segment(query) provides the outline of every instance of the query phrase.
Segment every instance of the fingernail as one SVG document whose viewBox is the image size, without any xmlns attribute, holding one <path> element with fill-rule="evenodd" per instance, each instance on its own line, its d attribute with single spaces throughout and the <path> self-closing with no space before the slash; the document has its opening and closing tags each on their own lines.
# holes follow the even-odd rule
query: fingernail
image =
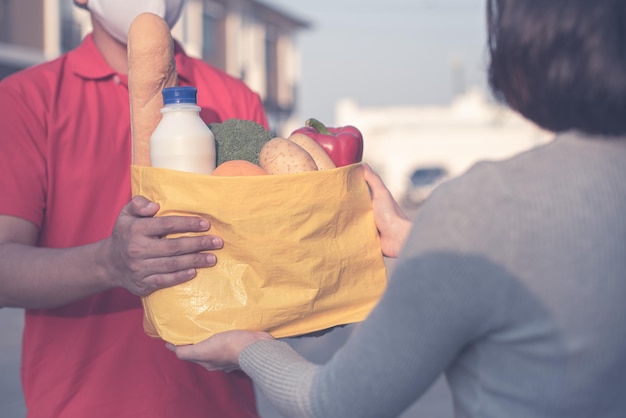
<svg viewBox="0 0 626 418">
<path fill-rule="evenodd" d="M 215 255 L 211 254 L 207 254 L 206 258 L 207 262 L 211 265 L 213 265 L 215 264 L 217 260 Z"/>
<path fill-rule="evenodd" d="M 202 218 L 200 220 L 200 227 L 206 230 L 209 228 L 210 224 L 206 219 Z"/>
<path fill-rule="evenodd" d="M 218 237 L 213 237 L 211 241 L 211 244 L 216 248 L 220 248 L 223 244 L 222 239 Z"/>
</svg>

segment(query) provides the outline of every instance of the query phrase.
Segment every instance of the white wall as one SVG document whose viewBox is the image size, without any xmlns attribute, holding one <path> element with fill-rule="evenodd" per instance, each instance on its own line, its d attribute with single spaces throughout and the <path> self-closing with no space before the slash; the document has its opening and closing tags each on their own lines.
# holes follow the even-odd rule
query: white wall
<svg viewBox="0 0 626 418">
<path fill-rule="evenodd" d="M 552 134 L 542 130 L 513 112 L 490 101 L 481 90 L 473 90 L 455 99 L 449 106 L 431 106 L 364 108 L 349 100 L 338 103 L 336 109 L 336 126 L 356 125 L 364 134 L 364 161 L 370 164 L 382 177 L 396 199 L 402 199 L 412 172 L 420 166 L 433 165 L 443 165 L 452 176 L 459 175 L 479 160 L 494 160 L 506 158 L 552 139 Z"/>
</svg>

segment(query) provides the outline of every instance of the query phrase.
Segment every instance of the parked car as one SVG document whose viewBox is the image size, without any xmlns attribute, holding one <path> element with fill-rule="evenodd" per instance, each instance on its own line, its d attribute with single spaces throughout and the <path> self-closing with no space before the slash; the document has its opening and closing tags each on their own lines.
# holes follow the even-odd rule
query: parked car
<svg viewBox="0 0 626 418">
<path fill-rule="evenodd" d="M 432 166 L 424 166 L 416 168 L 412 173 L 409 179 L 409 183 L 404 198 L 405 204 L 414 207 L 420 205 L 438 185 L 449 177 L 449 171 L 443 166 L 434 165 Z"/>
</svg>

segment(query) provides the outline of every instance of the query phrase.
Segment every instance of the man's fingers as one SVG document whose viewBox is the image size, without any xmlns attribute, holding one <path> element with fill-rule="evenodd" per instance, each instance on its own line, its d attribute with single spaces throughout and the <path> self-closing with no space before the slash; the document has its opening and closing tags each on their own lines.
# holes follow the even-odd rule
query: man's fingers
<svg viewBox="0 0 626 418">
<path fill-rule="evenodd" d="M 141 228 L 143 233 L 148 236 L 155 237 L 161 237 L 172 234 L 194 232 L 207 232 L 210 228 L 210 222 L 203 218 L 195 216 L 163 216 L 141 220 L 141 223 L 137 222 L 136 228 Z"/>
<path fill-rule="evenodd" d="M 191 269 L 211 267 L 215 265 L 217 261 L 215 254 L 209 253 L 196 253 L 177 256 L 173 256 L 148 260 L 146 262 L 152 264 L 149 269 L 160 274 L 173 274 Z"/>
<path fill-rule="evenodd" d="M 189 254 L 181 256 L 145 260 L 143 270 L 146 275 L 141 282 L 136 282 L 136 295 L 145 296 L 159 289 L 174 286 L 188 281 L 197 276 L 197 269 L 203 268 L 215 266 L 217 259 L 214 254 L 200 253 L 202 254 Z"/>
<path fill-rule="evenodd" d="M 143 259 L 155 259 L 171 257 L 197 253 L 209 251 L 218 250 L 223 247 L 223 241 L 221 237 L 210 235 L 199 235 L 201 236 L 169 238 L 153 238 L 142 241 L 141 247 L 138 247 L 133 251 L 136 256 Z"/>
<path fill-rule="evenodd" d="M 157 203 L 153 202 L 142 196 L 134 196 L 131 201 L 126 207 L 125 210 L 128 215 L 135 217 L 149 217 L 153 216 L 157 213 L 159 209 L 159 205 Z"/>
</svg>

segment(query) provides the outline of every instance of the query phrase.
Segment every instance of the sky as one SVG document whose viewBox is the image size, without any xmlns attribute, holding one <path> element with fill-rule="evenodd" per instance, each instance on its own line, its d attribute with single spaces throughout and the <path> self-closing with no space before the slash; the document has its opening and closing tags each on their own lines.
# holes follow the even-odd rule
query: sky
<svg viewBox="0 0 626 418">
<path fill-rule="evenodd" d="M 304 120 L 314 116 L 330 125 L 334 122 L 334 108 L 337 101 L 344 98 L 351 98 L 361 106 L 382 106 L 446 104 L 460 91 L 475 86 L 486 87 L 486 61 L 485 0 L 262 0 L 266 4 L 275 6 L 291 15 L 311 23 L 311 28 L 299 32 L 295 39 L 301 54 L 302 75 L 299 102 L 299 113 Z"/>
</svg>

